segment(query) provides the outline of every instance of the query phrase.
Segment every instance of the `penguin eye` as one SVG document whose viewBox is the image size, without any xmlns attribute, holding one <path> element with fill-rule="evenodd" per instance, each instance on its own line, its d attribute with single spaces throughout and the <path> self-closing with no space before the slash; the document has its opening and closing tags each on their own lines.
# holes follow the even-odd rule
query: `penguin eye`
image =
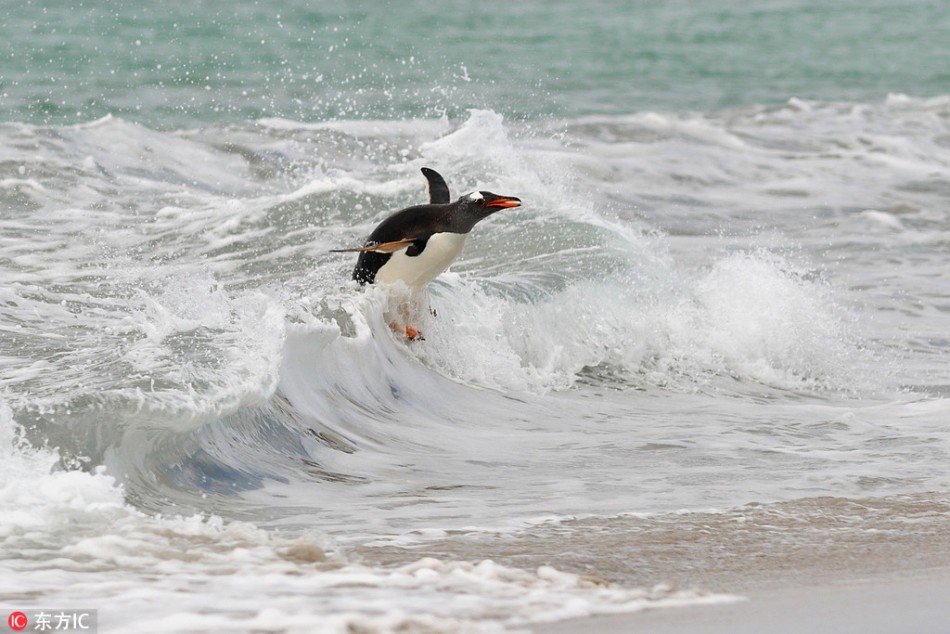
<svg viewBox="0 0 950 634">
<path fill-rule="evenodd" d="M 485 204 L 484 196 L 480 192 L 476 191 L 468 195 L 468 197 L 471 201 L 476 202 L 481 205 Z"/>
</svg>

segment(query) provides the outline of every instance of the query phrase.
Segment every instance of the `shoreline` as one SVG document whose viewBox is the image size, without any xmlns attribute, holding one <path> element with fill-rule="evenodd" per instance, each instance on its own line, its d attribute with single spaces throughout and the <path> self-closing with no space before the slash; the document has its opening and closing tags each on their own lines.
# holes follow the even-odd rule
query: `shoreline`
<svg viewBox="0 0 950 634">
<path fill-rule="evenodd" d="M 722 511 L 698 511 L 646 517 L 628 516 L 578 518 L 534 526 L 530 531 L 504 535 L 476 532 L 464 533 L 420 543 L 408 549 L 390 546 L 367 547 L 357 551 L 366 558 L 388 566 L 423 556 L 468 560 L 492 559 L 500 563 L 529 570 L 542 565 L 628 587 L 649 588 L 658 584 L 747 599 L 731 603 L 646 608 L 640 611 L 521 625 L 536 634 L 569 634 L 639 632 L 666 634 L 712 634 L 833 632 L 837 634 L 950 634 L 950 514 L 950 500 L 944 490 L 927 493 L 863 499 L 816 497 L 766 504 L 750 504 Z"/>
<path fill-rule="evenodd" d="M 602 634 L 625 634 L 631 632 L 643 632 L 651 634 L 794 634 L 828 632 L 839 634 L 946 634 L 950 631 L 950 566 L 911 574 L 876 575 L 868 578 L 843 579 L 810 587 L 793 586 L 748 592 L 744 595 L 748 600 L 725 604 L 652 609 L 625 614 L 594 616 L 533 625 L 529 630 L 535 634 L 585 634 L 593 631 Z"/>
</svg>

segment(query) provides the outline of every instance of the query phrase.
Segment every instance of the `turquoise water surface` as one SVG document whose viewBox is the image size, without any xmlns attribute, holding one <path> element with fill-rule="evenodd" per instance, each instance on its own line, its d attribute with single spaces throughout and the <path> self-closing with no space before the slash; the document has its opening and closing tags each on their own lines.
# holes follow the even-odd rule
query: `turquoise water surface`
<svg viewBox="0 0 950 634">
<path fill-rule="evenodd" d="M 687 2 L 596 0 L 584 3 L 524 2 L 279 2 L 79 2 L 51 0 L 20 3 L 5 9 L 0 57 L 0 121 L 61 124 L 89 121 L 111 113 L 155 128 L 190 127 L 275 117 L 304 121 L 362 118 L 396 119 L 458 114 L 471 107 L 490 108 L 513 118 L 689 110 L 709 112 L 743 105 L 780 103 L 791 97 L 836 101 L 876 101 L 893 92 L 922 97 L 950 93 L 950 8 L 943 2 L 821 2 L 794 0 Z"/>
</svg>

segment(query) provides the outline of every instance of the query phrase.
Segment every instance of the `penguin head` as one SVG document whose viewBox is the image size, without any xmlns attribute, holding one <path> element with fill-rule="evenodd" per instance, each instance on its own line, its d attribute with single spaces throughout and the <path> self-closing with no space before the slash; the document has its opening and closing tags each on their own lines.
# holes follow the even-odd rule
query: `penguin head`
<svg viewBox="0 0 950 634">
<path fill-rule="evenodd" d="M 458 220 L 467 224 L 469 229 L 481 220 L 498 211 L 505 208 L 517 207 L 521 205 L 520 199 L 516 197 L 498 195 L 487 191 L 476 191 L 460 197 L 457 202 L 457 210 Z"/>
</svg>

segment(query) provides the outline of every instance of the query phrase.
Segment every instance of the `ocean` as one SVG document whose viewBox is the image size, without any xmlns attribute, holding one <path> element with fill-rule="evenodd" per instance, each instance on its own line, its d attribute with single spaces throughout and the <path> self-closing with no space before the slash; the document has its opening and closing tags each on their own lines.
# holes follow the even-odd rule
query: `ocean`
<svg viewBox="0 0 950 634">
<path fill-rule="evenodd" d="M 0 63 L 0 613 L 95 609 L 100 632 L 518 632 L 567 618 L 739 601 L 756 587 L 948 565 L 950 429 L 950 65 L 950 7 L 940 2 L 682 1 L 502 2 L 172 2 L 27 0 L 4 10 Z M 427 200 L 422 166 L 442 172 L 454 197 L 480 188 L 521 198 L 523 206 L 497 213 L 474 228 L 459 260 L 430 286 L 422 341 L 407 342 L 388 328 L 388 289 L 360 287 L 350 279 L 355 256 L 330 251 L 359 245 L 389 212 Z"/>
</svg>

